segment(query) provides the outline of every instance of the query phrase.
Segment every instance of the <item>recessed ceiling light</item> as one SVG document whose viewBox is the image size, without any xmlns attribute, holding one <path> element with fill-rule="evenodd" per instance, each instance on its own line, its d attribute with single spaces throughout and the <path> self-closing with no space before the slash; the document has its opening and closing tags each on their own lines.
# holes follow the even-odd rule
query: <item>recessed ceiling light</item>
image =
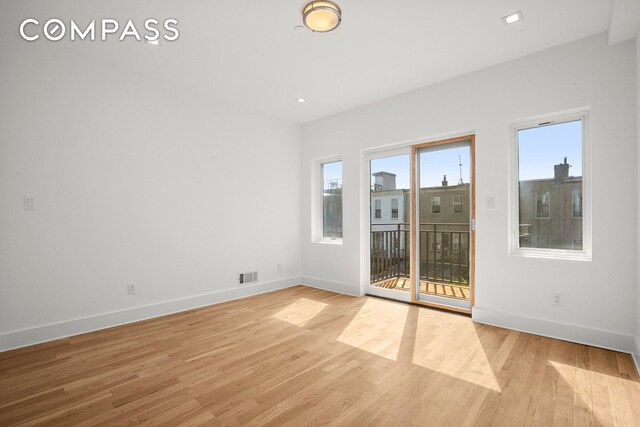
<svg viewBox="0 0 640 427">
<path fill-rule="evenodd" d="M 299 98 L 295 100 L 299 103 L 304 103 L 308 101 L 304 98 Z"/>
<path fill-rule="evenodd" d="M 330 1 L 312 1 L 303 8 L 303 22 L 306 27 L 315 32 L 328 32 L 333 30 L 339 26 L 341 21 L 341 10 L 338 5 Z"/>
<path fill-rule="evenodd" d="M 509 25 L 519 21 L 523 19 L 523 15 L 521 11 L 517 11 L 517 12 L 510 14 L 506 16 L 502 17 L 502 21 L 506 24 L 504 25 Z"/>
</svg>

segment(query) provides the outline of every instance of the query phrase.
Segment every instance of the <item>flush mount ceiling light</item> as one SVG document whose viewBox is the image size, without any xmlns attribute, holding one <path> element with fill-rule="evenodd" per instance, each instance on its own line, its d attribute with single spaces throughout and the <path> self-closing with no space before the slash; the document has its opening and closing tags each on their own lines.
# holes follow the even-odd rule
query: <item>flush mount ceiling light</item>
<svg viewBox="0 0 640 427">
<path fill-rule="evenodd" d="M 328 32 L 333 30 L 339 26 L 341 21 L 341 10 L 339 6 L 330 1 L 313 1 L 305 6 L 303 10 L 303 22 L 306 27 L 315 32 Z"/>
<path fill-rule="evenodd" d="M 519 21 L 523 19 L 523 15 L 521 11 L 516 12 L 508 15 L 501 18 L 505 25 L 509 25 Z"/>
</svg>

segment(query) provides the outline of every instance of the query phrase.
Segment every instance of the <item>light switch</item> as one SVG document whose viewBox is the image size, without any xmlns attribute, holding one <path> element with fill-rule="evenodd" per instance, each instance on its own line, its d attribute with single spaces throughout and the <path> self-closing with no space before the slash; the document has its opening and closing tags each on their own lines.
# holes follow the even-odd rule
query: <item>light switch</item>
<svg viewBox="0 0 640 427">
<path fill-rule="evenodd" d="M 24 197 L 23 200 L 23 206 L 24 210 L 34 210 L 34 199 L 30 197 Z"/>
<path fill-rule="evenodd" d="M 487 198 L 487 207 L 492 209 L 495 208 L 495 197 L 491 196 Z"/>
</svg>

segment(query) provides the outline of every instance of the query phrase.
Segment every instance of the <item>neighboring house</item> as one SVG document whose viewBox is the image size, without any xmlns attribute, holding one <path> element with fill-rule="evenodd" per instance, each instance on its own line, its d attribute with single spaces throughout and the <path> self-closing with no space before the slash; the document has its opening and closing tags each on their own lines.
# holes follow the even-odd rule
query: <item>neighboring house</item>
<svg viewBox="0 0 640 427">
<path fill-rule="evenodd" d="M 449 185 L 445 175 L 441 186 L 420 188 L 420 240 L 421 248 L 420 253 L 425 269 L 430 260 L 445 262 L 457 263 L 468 267 L 470 242 L 470 184 Z"/>
<path fill-rule="evenodd" d="M 324 182 L 323 199 L 323 227 L 324 237 L 333 238 L 342 238 L 343 236 L 342 232 L 343 228 L 342 221 L 342 184 L 341 180 L 329 180 Z"/>
<path fill-rule="evenodd" d="M 420 213 L 421 247 L 420 254 L 423 264 L 422 271 L 426 274 L 428 265 L 429 271 L 434 271 L 433 261 L 445 261 L 468 266 L 469 248 L 470 184 L 449 185 L 445 175 L 441 186 L 420 188 Z M 389 258 L 398 259 L 403 271 L 408 274 L 408 265 L 406 261 L 409 253 L 410 193 L 409 189 L 396 189 L 395 174 L 382 171 L 373 174 L 375 179 L 372 187 L 370 207 L 371 229 L 371 252 L 374 262 Z M 372 260 L 373 269 L 377 268 Z M 380 257 L 381 253 L 386 255 Z M 461 267 L 457 270 L 465 269 Z"/>
<path fill-rule="evenodd" d="M 445 176 L 443 186 L 420 188 L 420 221 L 421 225 L 430 224 L 468 224 L 470 216 L 470 184 L 453 185 L 449 186 Z M 396 224 L 401 223 L 408 224 L 410 215 L 410 191 L 406 189 L 396 189 L 395 180 L 395 174 L 384 172 L 377 172 L 372 175 L 377 179 L 372 187 L 371 200 L 371 224 L 376 225 L 375 230 L 396 229 Z"/>
<path fill-rule="evenodd" d="M 395 258 L 402 264 L 401 271 L 408 271 L 409 266 L 405 261 L 409 253 L 409 248 L 410 194 L 409 189 L 396 189 L 396 174 L 381 171 L 372 174 L 375 183 L 371 186 L 370 210 L 371 232 L 371 253 L 374 258 L 379 259 Z"/>
<path fill-rule="evenodd" d="M 375 230 L 396 230 L 398 224 L 408 224 L 410 212 L 408 208 L 409 206 L 409 189 L 396 189 L 396 175 L 392 173 L 381 171 L 373 174 L 375 181 L 372 187 L 371 200 L 371 224 L 376 225 Z"/>
<path fill-rule="evenodd" d="M 582 176 L 575 177 L 569 176 L 569 165 L 566 158 L 563 163 L 554 166 L 554 178 L 520 181 L 519 191 L 520 209 L 520 247 L 526 247 L 539 248 L 582 249 Z"/>
<path fill-rule="evenodd" d="M 582 177 L 572 177 L 568 174 L 570 166 L 565 158 L 564 162 L 554 166 L 554 178 L 520 181 L 520 247 L 582 249 Z M 420 255 L 424 271 L 433 271 L 433 264 L 450 263 L 468 266 L 470 241 L 470 184 L 449 185 L 445 175 L 441 186 L 420 188 L 419 192 L 420 216 Z M 373 174 L 375 180 L 371 190 L 371 249 L 372 259 L 383 260 L 389 258 L 399 259 L 405 272 L 409 272 L 405 261 L 409 253 L 410 189 L 396 189 L 395 174 L 382 171 Z M 462 274 L 462 266 L 458 269 Z"/>
</svg>

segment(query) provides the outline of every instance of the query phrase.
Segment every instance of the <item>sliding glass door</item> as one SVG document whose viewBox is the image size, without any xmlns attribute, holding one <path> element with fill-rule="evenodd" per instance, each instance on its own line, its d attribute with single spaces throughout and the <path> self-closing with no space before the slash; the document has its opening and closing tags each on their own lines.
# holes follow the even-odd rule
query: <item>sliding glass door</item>
<svg viewBox="0 0 640 427">
<path fill-rule="evenodd" d="M 474 136 L 458 138 L 415 145 L 404 149 L 376 153 L 368 157 L 367 179 L 369 184 L 368 211 L 366 220 L 368 225 L 368 274 L 367 293 L 398 300 L 468 312 L 473 304 L 474 192 Z"/>
<path fill-rule="evenodd" d="M 369 282 L 366 293 L 407 302 L 411 301 L 410 259 L 410 177 L 410 148 L 375 155 L 369 158 L 369 179 L 370 183 L 369 200 Z"/>
<path fill-rule="evenodd" d="M 473 294 L 473 235 L 474 223 L 473 136 L 422 144 L 413 147 L 414 174 L 413 209 L 413 240 L 414 244 L 413 273 L 413 288 L 412 297 L 414 302 L 466 311 L 471 309 Z"/>
</svg>

